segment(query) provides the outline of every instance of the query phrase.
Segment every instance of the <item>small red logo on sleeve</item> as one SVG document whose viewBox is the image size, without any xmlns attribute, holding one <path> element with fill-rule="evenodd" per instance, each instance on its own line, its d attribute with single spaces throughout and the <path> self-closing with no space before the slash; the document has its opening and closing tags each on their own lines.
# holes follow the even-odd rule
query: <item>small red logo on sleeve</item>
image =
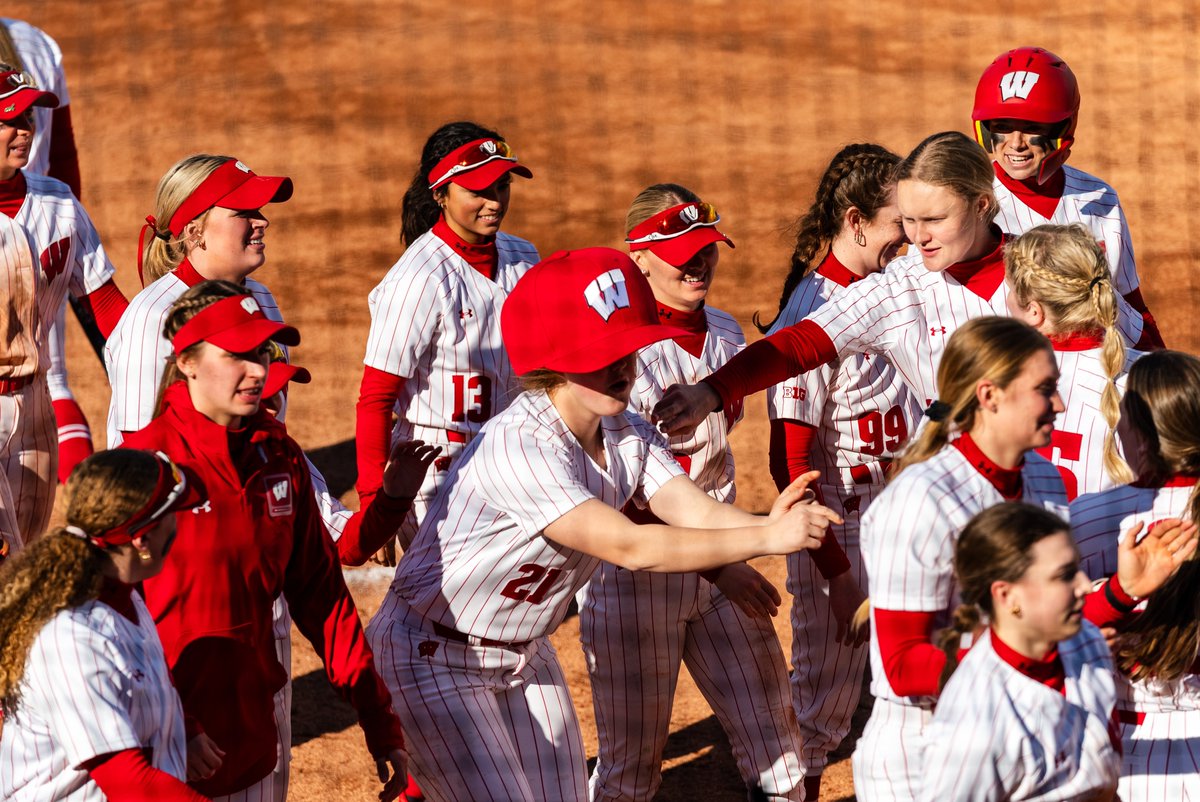
<svg viewBox="0 0 1200 802">
<path fill-rule="evenodd" d="M 293 503 L 290 477 L 286 474 L 275 474 L 264 477 L 268 514 L 272 517 L 283 517 L 293 514 Z"/>
</svg>

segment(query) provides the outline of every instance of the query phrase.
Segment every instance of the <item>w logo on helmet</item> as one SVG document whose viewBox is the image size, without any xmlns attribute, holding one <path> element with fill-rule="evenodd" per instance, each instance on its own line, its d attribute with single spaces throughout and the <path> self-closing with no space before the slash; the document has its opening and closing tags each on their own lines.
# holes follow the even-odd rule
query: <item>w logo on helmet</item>
<svg viewBox="0 0 1200 802">
<path fill-rule="evenodd" d="M 1041 77 L 1038 73 L 1025 71 L 1016 71 L 1005 74 L 1000 81 L 1000 86 L 1003 102 L 1015 98 L 1027 100 L 1031 91 Z"/>
<path fill-rule="evenodd" d="M 613 313 L 619 309 L 628 308 L 630 304 L 628 292 L 622 272 L 618 269 L 613 269 L 600 275 L 586 286 L 584 293 L 588 305 L 592 308 L 607 322 Z"/>
</svg>

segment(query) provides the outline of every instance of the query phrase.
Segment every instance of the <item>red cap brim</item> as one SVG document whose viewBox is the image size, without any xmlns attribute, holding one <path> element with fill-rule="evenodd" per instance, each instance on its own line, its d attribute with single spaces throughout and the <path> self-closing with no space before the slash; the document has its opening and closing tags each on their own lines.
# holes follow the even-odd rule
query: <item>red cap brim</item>
<svg viewBox="0 0 1200 802">
<path fill-rule="evenodd" d="M 449 179 L 449 183 L 454 183 L 472 191 L 480 191 L 489 187 L 506 174 L 511 172 L 528 179 L 533 177 L 532 172 L 525 166 L 518 162 L 501 159 L 496 159 L 487 162 L 473 169 L 459 173 Z"/>
<path fill-rule="evenodd" d="M 701 249 L 715 242 L 723 242 L 733 248 L 735 243 L 713 226 L 700 226 L 677 237 L 631 246 L 631 250 L 646 249 L 673 266 L 679 267 L 691 260 Z"/>
<path fill-rule="evenodd" d="M 300 340 L 299 333 L 294 327 L 274 321 L 262 319 L 256 319 L 204 336 L 203 340 L 232 353 L 246 353 L 256 349 L 269 339 L 289 346 L 299 345 Z"/>
<path fill-rule="evenodd" d="M 46 91 L 29 88 L 18 92 L 0 102 L 0 121 L 7 122 L 17 119 L 31 107 L 36 106 L 55 108 L 59 106 L 59 98 L 54 94 Z"/>
<path fill-rule="evenodd" d="M 289 382 L 306 384 L 311 382 L 311 373 L 306 368 L 283 362 L 274 362 L 270 364 L 262 393 L 263 398 L 269 398 L 281 392 Z"/>
<path fill-rule="evenodd" d="M 285 177 L 256 175 L 217 201 L 216 206 L 240 211 L 258 209 L 268 204 L 287 201 L 293 195 L 293 184 L 291 178 Z"/>
<path fill-rule="evenodd" d="M 601 369 L 653 343 L 670 338 L 686 336 L 689 332 L 677 327 L 654 323 L 616 332 L 610 337 L 591 341 L 577 350 L 559 355 L 552 360 L 553 364 L 526 366 L 521 369 L 514 363 L 514 369 L 519 374 L 541 367 L 560 372 L 585 373 Z"/>
</svg>

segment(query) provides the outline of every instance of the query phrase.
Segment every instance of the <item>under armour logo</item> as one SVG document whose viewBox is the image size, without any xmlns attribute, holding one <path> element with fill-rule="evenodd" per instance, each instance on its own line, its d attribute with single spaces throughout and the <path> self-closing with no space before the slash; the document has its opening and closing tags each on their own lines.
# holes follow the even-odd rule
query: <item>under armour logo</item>
<svg viewBox="0 0 1200 802">
<path fill-rule="evenodd" d="M 945 325 L 940 327 L 931 327 L 930 330 L 931 336 L 938 334 L 940 332 L 942 335 L 946 334 L 946 329 Z"/>
<path fill-rule="evenodd" d="M 138 669 L 134 669 L 131 675 L 134 680 L 140 682 L 144 679 L 145 675 L 142 671 Z"/>
<path fill-rule="evenodd" d="M 671 319 L 673 315 L 672 311 L 660 307 L 658 311 L 659 317 L 665 319 Z"/>
<path fill-rule="evenodd" d="M 464 320 L 468 318 L 474 318 L 475 314 L 473 309 L 468 308 L 460 311 L 460 320 Z"/>
<path fill-rule="evenodd" d="M 1016 71 L 1005 74 L 1000 81 L 1000 86 L 1003 102 L 1014 98 L 1027 99 L 1032 89 L 1041 77 L 1038 73 L 1025 71 Z"/>
<path fill-rule="evenodd" d="M 592 308 L 607 322 L 614 312 L 630 306 L 628 292 L 622 272 L 618 269 L 613 269 L 599 276 L 586 286 L 584 293 L 588 305 Z"/>
<path fill-rule="evenodd" d="M 261 310 L 255 299 L 251 297 L 245 297 L 240 302 L 240 306 L 244 309 L 246 313 L 252 315 Z"/>
<path fill-rule="evenodd" d="M 202 504 L 190 509 L 193 514 L 197 515 L 203 512 L 212 512 L 211 500 L 207 500 Z"/>
<path fill-rule="evenodd" d="M 245 173 L 249 173 L 251 172 L 249 167 L 239 160 L 235 161 L 235 168 Z"/>
<path fill-rule="evenodd" d="M 434 656 L 440 643 L 432 640 L 427 640 L 418 644 L 418 653 L 420 657 L 430 657 Z"/>
</svg>

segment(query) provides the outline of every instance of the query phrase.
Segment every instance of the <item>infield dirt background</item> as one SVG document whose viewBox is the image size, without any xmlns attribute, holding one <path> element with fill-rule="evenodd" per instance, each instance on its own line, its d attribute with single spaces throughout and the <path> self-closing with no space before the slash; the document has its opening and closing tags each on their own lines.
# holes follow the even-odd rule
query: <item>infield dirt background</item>
<svg viewBox="0 0 1200 802">
<path fill-rule="evenodd" d="M 1196 2 L 853 3 L 682 0 L 649 3 L 516 0 L 493 4 L 327 0 L 323 2 L 10 2 L 1 13 L 35 23 L 56 38 L 64 52 L 83 179 L 83 197 L 129 296 L 139 288 L 134 261 L 138 229 L 152 205 L 156 181 L 175 160 L 194 151 L 234 154 L 260 173 L 291 175 L 297 188 L 292 201 L 269 209 L 268 264 L 258 273 L 305 338 L 294 359 L 313 370 L 315 382 L 292 393 L 288 425 L 352 506 L 354 410 L 368 325 L 366 295 L 400 254 L 398 209 L 426 136 L 444 121 L 469 118 L 499 129 L 536 176 L 516 183 L 505 229 L 534 241 L 543 255 L 565 248 L 621 244 L 626 205 L 641 188 L 659 181 L 681 182 L 717 205 L 738 248 L 724 251 L 711 303 L 734 314 L 752 337 L 751 313 L 774 311 L 790 250 L 787 228 L 811 200 L 817 179 L 835 150 L 850 141 L 876 141 L 904 154 L 927 134 L 951 128 L 968 132 L 975 79 L 996 54 L 1015 46 L 1037 43 L 1065 57 L 1079 78 L 1084 100 L 1072 162 L 1117 187 L 1132 229 L 1144 294 L 1170 345 L 1194 352 L 1199 330 L 1195 312 L 1200 84 Z M 298 639 L 292 800 L 371 799 L 376 787 L 357 726 L 328 690 L 309 648 Z M 741 800 L 743 792 L 719 726 L 686 677 L 677 702 L 660 800 Z M 741 505 L 763 511 L 773 494 L 766 470 L 764 401 L 755 397 L 734 437 Z M 109 394 L 103 372 L 72 323 L 71 380 L 101 446 Z M 590 696 L 572 620 L 553 638 L 569 674 L 591 756 L 595 754 Z M 353 572 L 352 585 L 366 615 L 374 611 L 387 579 L 376 571 Z M 847 744 L 826 777 L 823 799 L 852 799 Z M 783 586 L 783 560 L 763 560 L 761 569 Z M 787 640 L 786 607 L 777 622 Z"/>
</svg>

